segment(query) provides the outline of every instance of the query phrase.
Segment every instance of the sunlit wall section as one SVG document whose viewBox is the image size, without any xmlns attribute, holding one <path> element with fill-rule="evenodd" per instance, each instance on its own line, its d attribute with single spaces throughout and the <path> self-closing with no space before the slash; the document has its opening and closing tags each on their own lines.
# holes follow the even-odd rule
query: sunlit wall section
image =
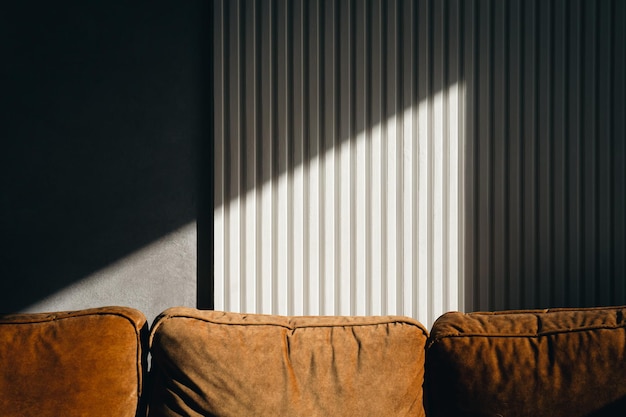
<svg viewBox="0 0 626 417">
<path fill-rule="evenodd" d="M 464 134 L 465 94 L 462 80 L 461 5 L 455 1 L 216 1 L 214 13 L 215 132 L 214 285 L 216 310 L 303 315 L 410 315 L 428 325 L 445 310 L 464 310 Z"/>
</svg>

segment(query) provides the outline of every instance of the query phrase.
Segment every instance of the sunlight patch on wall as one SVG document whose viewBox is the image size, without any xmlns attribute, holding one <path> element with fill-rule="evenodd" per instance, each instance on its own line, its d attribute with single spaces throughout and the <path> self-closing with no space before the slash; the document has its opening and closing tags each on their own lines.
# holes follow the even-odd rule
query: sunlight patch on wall
<svg viewBox="0 0 626 417">
<path fill-rule="evenodd" d="M 231 311 L 304 315 L 406 315 L 414 317 L 428 325 L 445 311 L 463 310 L 463 231 L 464 149 L 462 108 L 464 93 L 462 84 L 457 83 L 379 123 L 358 132 L 331 149 L 293 166 L 270 180 L 234 196 L 215 208 L 215 309 Z M 222 180 L 224 173 L 216 172 L 217 181 Z M 226 160 L 224 167 L 238 162 Z"/>
<path fill-rule="evenodd" d="M 112 305 L 128 306 L 140 309 L 150 321 L 166 308 L 176 305 L 194 307 L 196 302 L 196 223 L 195 220 L 119 260 L 101 269 L 24 309 L 25 312 L 43 312 L 81 309 Z"/>
<path fill-rule="evenodd" d="M 463 6 L 458 2 L 341 2 L 313 1 L 271 2 L 216 1 L 214 5 L 215 189 L 215 307 L 224 310 L 289 314 L 407 314 L 428 323 L 442 311 L 462 308 L 463 228 L 463 90 Z"/>
</svg>

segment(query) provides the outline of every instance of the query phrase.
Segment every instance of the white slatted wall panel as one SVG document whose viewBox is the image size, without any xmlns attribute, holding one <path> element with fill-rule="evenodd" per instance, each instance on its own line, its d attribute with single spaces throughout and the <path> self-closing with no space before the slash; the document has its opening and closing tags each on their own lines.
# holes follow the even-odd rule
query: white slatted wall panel
<svg viewBox="0 0 626 417">
<path fill-rule="evenodd" d="M 216 1 L 214 13 L 215 113 L 215 309 L 286 314 L 402 314 L 412 316 L 429 325 L 442 311 L 626 304 L 626 199 L 625 69 L 626 53 L 626 2 L 573 0 L 267 1 Z"/>
<path fill-rule="evenodd" d="M 219 310 L 297 315 L 411 315 L 427 325 L 446 310 L 463 309 L 463 118 L 464 94 L 460 76 L 460 22 L 459 2 L 367 1 L 216 1 L 214 10 L 215 142 L 214 282 L 215 308 Z"/>
</svg>

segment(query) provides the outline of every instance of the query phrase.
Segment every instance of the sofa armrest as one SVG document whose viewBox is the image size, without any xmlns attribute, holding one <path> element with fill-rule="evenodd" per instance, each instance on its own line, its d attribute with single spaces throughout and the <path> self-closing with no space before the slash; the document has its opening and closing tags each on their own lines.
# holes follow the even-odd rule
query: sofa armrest
<svg viewBox="0 0 626 417">
<path fill-rule="evenodd" d="M 434 323 L 427 349 L 426 378 L 426 399 L 429 416 L 439 417 L 448 416 L 460 417 L 468 416 L 596 417 L 622 415 L 626 407 L 626 307 L 563 309 L 464 314 L 460 313 L 446 313 Z"/>
<path fill-rule="evenodd" d="M 13 417 L 35 416 L 40 417 L 78 416 L 103 417 L 133 417 L 141 414 L 141 398 L 146 358 L 147 325 L 145 316 L 137 310 L 121 307 L 106 307 L 70 312 L 23 314 L 0 315 L 0 408 L 2 416 Z"/>
</svg>

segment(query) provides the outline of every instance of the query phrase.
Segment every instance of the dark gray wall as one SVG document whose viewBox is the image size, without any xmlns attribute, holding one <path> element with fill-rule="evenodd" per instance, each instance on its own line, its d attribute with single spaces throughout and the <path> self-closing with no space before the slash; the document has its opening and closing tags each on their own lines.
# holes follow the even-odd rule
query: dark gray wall
<svg viewBox="0 0 626 417">
<path fill-rule="evenodd" d="M 465 1 L 465 55 L 463 68 L 467 97 L 467 177 L 466 306 L 471 310 L 591 306 L 626 303 L 626 129 L 626 70 L 626 2 L 613 0 L 591 1 Z"/>
<path fill-rule="evenodd" d="M 206 171 L 205 141 L 209 140 L 210 24 L 210 8 L 201 1 L 191 2 L 41 2 L 2 6 L 0 27 L 2 43 L 3 101 L 0 214 L 0 311 L 5 312 L 71 309 L 115 304 L 133 306 L 145 312 L 149 319 L 164 308 L 174 305 L 196 306 L 197 234 L 197 209 L 205 195 L 197 193 Z"/>
</svg>

